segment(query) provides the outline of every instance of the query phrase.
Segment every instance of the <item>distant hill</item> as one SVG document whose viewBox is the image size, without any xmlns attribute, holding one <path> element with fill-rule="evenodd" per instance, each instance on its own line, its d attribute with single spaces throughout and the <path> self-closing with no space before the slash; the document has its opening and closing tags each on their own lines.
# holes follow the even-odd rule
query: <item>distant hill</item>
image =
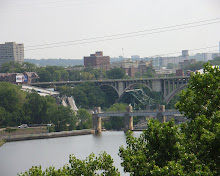
<svg viewBox="0 0 220 176">
<path fill-rule="evenodd" d="M 84 65 L 83 59 L 39 59 L 41 60 L 33 59 L 24 59 L 24 62 L 29 62 L 35 64 L 39 66 L 65 66 L 63 67 L 71 66 L 80 65 Z"/>
<path fill-rule="evenodd" d="M 64 66 L 64 67 L 80 65 L 84 65 L 84 63 L 83 59 L 39 59 L 41 60 L 33 59 L 24 59 L 24 62 L 29 62 L 35 64 L 39 66 Z M 110 63 L 115 62 L 119 62 L 126 58 L 124 58 L 120 57 L 122 58 L 110 58 Z"/>
</svg>

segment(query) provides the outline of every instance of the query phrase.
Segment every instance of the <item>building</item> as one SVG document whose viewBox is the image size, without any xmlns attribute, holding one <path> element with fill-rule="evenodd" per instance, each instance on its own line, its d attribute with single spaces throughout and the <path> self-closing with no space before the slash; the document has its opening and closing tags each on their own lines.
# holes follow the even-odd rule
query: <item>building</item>
<svg viewBox="0 0 220 176">
<path fill-rule="evenodd" d="M 84 66 L 87 67 L 92 66 L 92 67 L 101 69 L 108 70 L 110 66 L 110 57 L 108 56 L 103 56 L 103 52 L 102 51 L 98 51 L 94 54 L 90 54 L 90 56 L 85 56 L 84 59 Z"/>
<path fill-rule="evenodd" d="M 0 73 L 0 82 L 5 81 L 3 82 L 8 82 L 16 84 L 17 84 L 34 83 L 38 81 L 39 77 L 37 73 L 35 72 L 26 72 L 22 73 Z"/>
<path fill-rule="evenodd" d="M 179 62 L 179 68 L 184 68 L 184 67 L 189 65 L 194 64 L 197 62 L 196 59 L 191 59 L 189 60 L 184 60 L 183 62 Z"/>
<path fill-rule="evenodd" d="M 131 59 L 125 59 L 121 62 L 112 62 L 110 66 L 112 70 L 112 68 L 120 68 L 124 69 L 126 75 L 130 77 L 134 77 L 135 75 L 135 73 L 140 72 L 141 74 L 142 75 L 148 71 L 146 70 L 150 67 L 152 67 L 152 62 L 150 61 L 134 61 Z"/>
<path fill-rule="evenodd" d="M 23 63 L 24 61 L 24 45 L 22 44 L 17 44 L 14 42 L 7 42 L 4 44 L 0 44 L 0 68 L 2 64 L 6 62 L 13 61 L 20 62 L 18 63 Z"/>
</svg>

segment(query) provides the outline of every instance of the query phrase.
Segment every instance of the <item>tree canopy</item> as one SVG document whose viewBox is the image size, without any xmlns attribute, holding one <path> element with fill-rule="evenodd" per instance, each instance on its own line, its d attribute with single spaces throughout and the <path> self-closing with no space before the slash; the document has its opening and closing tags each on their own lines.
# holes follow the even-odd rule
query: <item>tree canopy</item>
<svg viewBox="0 0 220 176">
<path fill-rule="evenodd" d="M 107 71 L 106 73 L 108 78 L 111 79 L 122 79 L 125 75 L 125 71 L 121 68 L 114 68 L 112 69 Z"/>
</svg>

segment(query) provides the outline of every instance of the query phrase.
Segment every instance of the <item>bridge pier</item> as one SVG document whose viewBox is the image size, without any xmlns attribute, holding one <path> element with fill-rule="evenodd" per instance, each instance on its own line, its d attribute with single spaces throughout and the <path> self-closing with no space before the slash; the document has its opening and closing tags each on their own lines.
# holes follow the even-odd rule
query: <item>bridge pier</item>
<svg viewBox="0 0 220 176">
<path fill-rule="evenodd" d="M 93 128 L 95 131 L 95 133 L 101 133 L 102 131 L 101 121 L 101 117 L 98 117 L 98 113 L 102 112 L 101 111 L 101 107 L 95 107 L 94 110 L 94 114 L 92 114 L 92 122 Z"/>
<path fill-rule="evenodd" d="M 132 112 L 132 107 L 130 104 L 127 108 L 126 106 L 126 112 L 124 116 L 125 130 L 125 131 L 132 130 L 133 130 L 133 117 L 134 116 L 130 117 L 129 113 Z"/>
<path fill-rule="evenodd" d="M 161 112 L 165 112 L 165 105 L 159 105 L 158 109 L 159 111 L 157 114 L 157 119 L 158 119 L 160 123 L 165 123 L 166 121 L 166 117 L 162 115 L 164 114 Z"/>
</svg>

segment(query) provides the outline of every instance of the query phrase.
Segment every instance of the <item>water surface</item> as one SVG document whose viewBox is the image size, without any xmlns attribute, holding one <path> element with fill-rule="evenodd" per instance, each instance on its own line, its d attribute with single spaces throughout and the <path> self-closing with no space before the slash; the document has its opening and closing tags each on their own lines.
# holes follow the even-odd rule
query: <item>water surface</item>
<svg viewBox="0 0 220 176">
<path fill-rule="evenodd" d="M 119 146 L 123 145 L 125 148 L 126 144 L 126 137 L 124 132 L 120 131 L 102 132 L 102 135 L 87 135 L 64 137 L 59 138 L 43 139 L 33 140 L 13 142 L 9 142 L 0 147 L 0 176 L 12 176 L 29 169 L 33 166 L 37 166 L 41 165 L 43 169 L 53 165 L 56 169 L 61 167 L 65 164 L 68 164 L 70 154 L 74 154 L 78 159 L 84 159 L 93 152 L 97 155 L 101 152 L 104 151 L 111 155 L 114 160 L 114 165 L 118 168 L 122 175 L 124 175 L 123 170 L 120 165 L 121 161 L 119 155 L 118 157 Z M 135 132 L 134 135 L 137 136 L 142 132 Z"/>
</svg>

